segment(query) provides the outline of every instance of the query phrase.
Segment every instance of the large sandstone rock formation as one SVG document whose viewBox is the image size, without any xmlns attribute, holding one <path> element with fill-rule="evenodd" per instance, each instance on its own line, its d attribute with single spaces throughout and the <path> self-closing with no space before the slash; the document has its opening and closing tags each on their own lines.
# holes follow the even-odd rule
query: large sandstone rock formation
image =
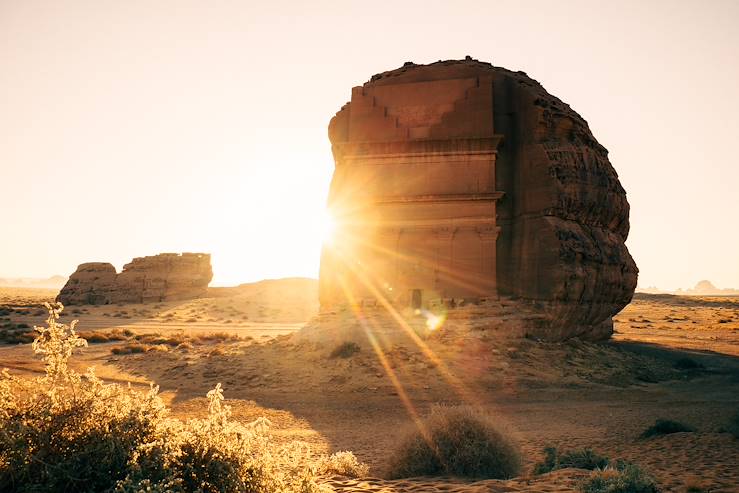
<svg viewBox="0 0 739 493">
<path fill-rule="evenodd" d="M 639 272 L 624 243 L 629 231 L 629 203 L 605 149 L 592 135 L 584 119 L 523 72 L 514 72 L 468 58 L 423 65 L 406 63 L 403 67 L 373 76 L 366 84 L 352 89 L 352 98 L 332 120 L 328 129 L 336 164 L 328 205 L 340 224 L 334 242 L 323 249 L 320 294 L 324 309 L 343 302 L 360 303 L 372 297 L 384 304 L 417 308 L 475 302 L 493 306 L 515 300 L 526 323 L 528 335 L 555 340 L 573 337 L 606 338 L 612 333 L 611 317 L 631 300 Z"/>
<path fill-rule="evenodd" d="M 209 254 L 195 253 L 164 253 L 159 255 L 136 258 L 124 267 L 119 275 L 111 263 L 85 263 L 80 265 L 57 296 L 57 300 L 66 305 L 81 304 L 139 303 L 191 299 L 204 295 L 212 278 L 212 272 Z"/>
</svg>

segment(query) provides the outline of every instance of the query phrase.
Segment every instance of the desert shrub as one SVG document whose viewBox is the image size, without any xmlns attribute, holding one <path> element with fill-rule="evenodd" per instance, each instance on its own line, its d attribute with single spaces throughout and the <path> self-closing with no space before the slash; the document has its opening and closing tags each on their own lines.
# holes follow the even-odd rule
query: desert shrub
<svg viewBox="0 0 739 493">
<path fill-rule="evenodd" d="M 368 475 L 369 469 L 367 465 L 362 463 L 357 460 L 353 453 L 346 451 L 339 451 L 328 457 L 324 456 L 316 462 L 315 471 L 317 475 L 338 475 L 352 477 L 363 477 Z"/>
<path fill-rule="evenodd" d="M 579 486 L 580 491 L 584 493 L 659 493 L 660 491 L 654 479 L 637 466 L 626 462 L 620 461 L 614 467 L 609 466 L 605 468 L 594 470 Z"/>
<path fill-rule="evenodd" d="M 588 448 L 564 452 L 560 453 L 557 448 L 551 447 L 545 448 L 545 461 L 536 465 L 534 471 L 535 474 L 541 474 L 564 468 L 574 468 L 592 470 L 600 468 L 605 468 L 609 462 L 608 458 L 599 455 Z"/>
<path fill-rule="evenodd" d="M 217 347 L 209 351 L 208 355 L 209 357 L 222 356 L 226 354 L 225 350 L 221 347 Z"/>
<path fill-rule="evenodd" d="M 682 357 L 677 359 L 673 365 L 675 369 L 682 370 L 693 370 L 704 369 L 704 366 L 700 363 L 691 358 L 687 357 Z"/>
<path fill-rule="evenodd" d="M 103 343 L 110 342 L 110 337 L 105 332 L 99 331 L 93 331 L 89 332 L 79 333 L 80 337 L 84 339 L 89 343 Z"/>
<path fill-rule="evenodd" d="M 90 371 L 83 377 L 68 368 L 68 361 L 75 349 L 87 343 L 75 333 L 74 322 L 68 326 L 57 322 L 62 305 L 49 306 L 48 326 L 40 329 L 33 346 L 36 353 L 44 356 L 46 375 L 33 380 L 15 378 L 6 371 L 0 377 L 0 492 L 68 491 L 83 492 L 259 492 L 309 493 L 329 489 L 317 485 L 315 478 L 320 471 L 340 470 L 352 473 L 367 473 L 353 455 L 312 458 L 306 445 L 296 442 L 281 446 L 273 444 L 268 433 L 269 423 L 264 417 L 247 424 L 232 421 L 219 384 L 208 393 L 209 411 L 207 418 L 182 421 L 171 418 L 153 386 L 146 393 L 114 384 L 106 385 Z"/>
<path fill-rule="evenodd" d="M 111 348 L 111 353 L 117 355 L 135 354 L 142 353 L 146 352 L 150 350 L 151 346 L 143 344 L 137 343 L 130 343 L 125 345 Z"/>
<path fill-rule="evenodd" d="M 240 339 L 238 335 L 225 332 L 215 332 L 211 333 L 198 334 L 197 339 L 201 342 L 212 342 L 217 341 L 221 342 L 232 341 L 237 341 Z"/>
<path fill-rule="evenodd" d="M 35 339 L 35 335 L 32 330 L 22 329 L 17 329 L 15 325 L 9 324 L 0 333 L 0 342 L 11 344 L 30 343 Z"/>
<path fill-rule="evenodd" d="M 418 428 L 405 437 L 391 456 L 388 467 L 388 477 L 398 478 L 428 475 L 432 476 L 447 475 L 477 478 L 506 479 L 515 476 L 521 469 L 521 457 L 517 446 L 506 432 L 499 428 L 492 417 L 479 410 L 468 407 L 435 407 L 427 418 L 420 423 Z"/>
<path fill-rule="evenodd" d="M 163 335 L 159 333 L 150 333 L 136 334 L 133 338 L 140 343 L 158 345 L 165 344 L 171 346 L 176 346 L 190 339 L 185 334 L 177 332 L 166 335 Z"/>
<path fill-rule="evenodd" d="M 685 432 L 696 432 L 695 428 L 685 424 L 675 421 L 663 419 L 657 419 L 654 424 L 648 428 L 641 434 L 641 438 L 649 438 L 655 436 L 660 436 L 674 433 Z"/>
<path fill-rule="evenodd" d="M 129 339 L 133 336 L 133 332 L 129 329 L 122 329 L 117 328 L 110 330 L 102 330 L 79 332 L 79 336 L 84 339 L 89 343 L 101 343 L 119 341 L 125 341 Z"/>
<path fill-rule="evenodd" d="M 335 347 L 330 354 L 330 358 L 347 358 L 351 357 L 362 349 L 360 347 L 356 342 L 344 342 Z"/>
</svg>

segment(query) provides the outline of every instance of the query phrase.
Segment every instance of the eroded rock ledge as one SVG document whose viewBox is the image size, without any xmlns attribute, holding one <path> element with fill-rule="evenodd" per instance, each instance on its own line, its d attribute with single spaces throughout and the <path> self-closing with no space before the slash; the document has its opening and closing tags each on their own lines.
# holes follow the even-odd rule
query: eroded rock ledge
<svg viewBox="0 0 739 493">
<path fill-rule="evenodd" d="M 209 253 L 163 253 L 158 255 L 134 258 L 132 262 L 125 265 L 121 273 L 117 273 L 115 267 L 109 263 L 100 262 L 84 263 L 78 266 L 56 298 L 65 305 L 127 303 L 140 303 L 192 299 L 204 295 L 212 278 L 212 271 Z"/>
</svg>

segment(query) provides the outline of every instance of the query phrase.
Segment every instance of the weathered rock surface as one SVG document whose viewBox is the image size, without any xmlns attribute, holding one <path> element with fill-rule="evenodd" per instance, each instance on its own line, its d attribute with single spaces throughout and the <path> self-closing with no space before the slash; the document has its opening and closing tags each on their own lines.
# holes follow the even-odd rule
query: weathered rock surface
<svg viewBox="0 0 739 493">
<path fill-rule="evenodd" d="M 352 99 L 332 120 L 328 130 L 337 164 L 329 196 L 329 208 L 337 211 L 344 231 L 331 246 L 324 249 L 321 270 L 321 303 L 325 308 L 347 299 L 384 298 L 396 305 L 456 304 L 460 301 L 488 303 L 516 300 L 529 321 L 527 335 L 556 341 L 575 336 L 597 339 L 608 337 L 612 331 L 611 317 L 629 303 L 636 286 L 638 270 L 625 245 L 629 229 L 629 203 L 605 149 L 592 135 L 585 119 L 522 72 L 514 72 L 468 58 L 421 65 L 407 63 L 401 68 L 373 76 L 369 82 L 352 90 Z"/>
<path fill-rule="evenodd" d="M 125 265 L 121 273 L 117 273 L 113 265 L 109 263 L 85 263 L 80 265 L 57 296 L 57 300 L 66 305 L 81 304 L 139 303 L 191 299 L 204 295 L 212 278 L 212 271 L 209 254 L 197 253 L 164 253 L 159 255 L 136 258 L 130 263 Z"/>
</svg>

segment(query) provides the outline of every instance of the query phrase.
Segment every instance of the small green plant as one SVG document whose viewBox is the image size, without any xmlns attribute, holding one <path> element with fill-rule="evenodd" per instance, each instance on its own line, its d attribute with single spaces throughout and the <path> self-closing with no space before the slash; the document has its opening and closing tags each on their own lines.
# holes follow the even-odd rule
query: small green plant
<svg viewBox="0 0 739 493">
<path fill-rule="evenodd" d="M 664 419 L 657 419 L 654 424 L 648 428 L 641 434 L 641 438 L 647 438 L 682 432 L 696 432 L 695 428 L 685 424 L 676 421 Z"/>
<path fill-rule="evenodd" d="M 544 449 L 545 455 L 545 461 L 536 465 L 534 471 L 535 474 L 542 474 L 559 469 L 568 468 L 574 468 L 591 470 L 604 468 L 608 465 L 609 461 L 608 457 L 601 456 L 588 448 L 564 452 L 560 453 L 557 448 L 552 447 L 548 447 Z"/>
<path fill-rule="evenodd" d="M 448 475 L 474 478 L 507 479 L 515 476 L 521 469 L 521 456 L 518 448 L 507 432 L 500 428 L 493 417 L 477 409 L 468 407 L 440 407 L 433 408 L 430 415 L 423 421 L 416 423 L 417 427 L 404 438 L 391 456 L 388 466 L 388 477 L 393 478 L 401 478 L 427 475 L 432 476 Z"/>
<path fill-rule="evenodd" d="M 637 466 L 633 464 L 622 461 L 618 461 L 614 466 L 610 466 L 592 471 L 589 477 L 579 484 L 579 489 L 584 493 L 660 493 L 660 490 L 652 477 Z"/>
<path fill-rule="evenodd" d="M 349 341 L 340 344 L 334 348 L 330 354 L 330 358 L 344 358 L 344 359 L 352 357 L 356 353 L 360 352 L 361 348 L 358 344 L 354 342 Z"/>
</svg>

